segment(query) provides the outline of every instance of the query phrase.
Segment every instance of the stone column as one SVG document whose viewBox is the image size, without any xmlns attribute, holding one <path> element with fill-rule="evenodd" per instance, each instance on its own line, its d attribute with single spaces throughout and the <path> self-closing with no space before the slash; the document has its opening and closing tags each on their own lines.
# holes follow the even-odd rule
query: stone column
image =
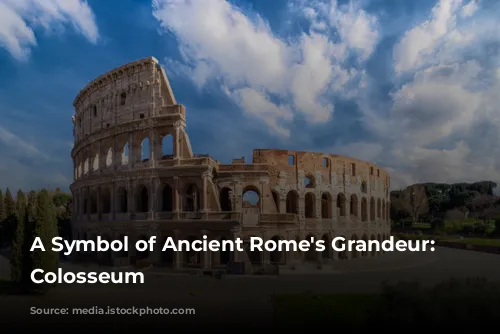
<svg viewBox="0 0 500 334">
<path fill-rule="evenodd" d="M 183 252 L 177 251 L 179 252 L 174 252 L 174 268 L 177 269 L 182 269 L 183 265 Z M 179 242 L 177 241 L 181 238 L 181 234 L 180 230 L 174 230 L 173 229 L 175 242 Z"/>
<path fill-rule="evenodd" d="M 173 212 L 179 213 L 178 212 L 182 211 L 180 200 L 180 181 L 179 177 L 175 176 L 173 178 L 173 190 L 172 188 L 173 196 Z"/>
<path fill-rule="evenodd" d="M 210 269 L 211 267 L 211 252 L 210 250 L 206 250 L 208 251 L 203 252 L 203 260 L 202 258 L 203 264 L 203 269 Z M 203 230 L 201 231 L 202 235 L 207 235 L 207 239 L 208 241 L 210 240 L 209 233 L 210 235 L 210 231 L 207 230 Z"/>
<path fill-rule="evenodd" d="M 201 196 L 201 211 L 204 212 L 208 211 L 208 185 L 209 185 L 208 181 L 208 177 L 209 177 L 207 172 L 204 172 L 202 176 L 202 191 L 200 192 Z"/>
</svg>

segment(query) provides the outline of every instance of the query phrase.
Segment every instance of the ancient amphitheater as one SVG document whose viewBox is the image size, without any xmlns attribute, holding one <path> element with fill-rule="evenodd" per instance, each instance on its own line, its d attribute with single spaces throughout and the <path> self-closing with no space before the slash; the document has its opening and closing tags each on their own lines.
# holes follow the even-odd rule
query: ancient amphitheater
<svg viewBox="0 0 500 334">
<path fill-rule="evenodd" d="M 266 149 L 253 150 L 252 163 L 247 164 L 243 158 L 233 160 L 231 164 L 222 164 L 208 155 L 200 155 L 193 152 L 186 129 L 186 111 L 183 105 L 177 103 L 164 70 L 152 56 L 116 68 L 94 80 L 79 93 L 74 102 L 76 112 L 73 118 L 75 143 L 72 152 L 74 164 L 74 183 L 70 186 L 74 197 L 73 220 L 73 234 L 76 239 L 96 239 L 98 235 L 111 239 L 120 239 L 127 235 L 131 241 L 157 236 L 159 242 L 168 236 L 183 239 L 191 239 L 206 235 L 211 239 L 246 238 L 257 235 L 265 239 L 301 239 L 313 237 L 328 241 L 337 236 L 343 236 L 350 240 L 387 239 L 390 233 L 389 214 L 389 176 L 386 171 L 370 163 L 343 156 L 319 153 Z M 245 271 L 250 272 L 271 264 L 287 266 L 310 261 L 316 263 L 367 256 L 376 256 L 376 253 L 334 252 L 329 246 L 325 252 L 213 252 L 202 254 L 190 252 L 161 252 L 158 246 L 155 252 L 138 252 L 131 248 L 128 252 L 85 254 L 112 265 L 121 265 L 140 261 L 177 269 L 190 268 L 218 268 L 230 262 L 245 263 Z"/>
</svg>

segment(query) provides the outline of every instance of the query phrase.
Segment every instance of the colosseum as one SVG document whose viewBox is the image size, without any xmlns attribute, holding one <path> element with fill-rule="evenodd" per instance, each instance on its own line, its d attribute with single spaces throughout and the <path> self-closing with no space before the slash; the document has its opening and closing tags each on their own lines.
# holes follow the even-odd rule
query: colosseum
<svg viewBox="0 0 500 334">
<path fill-rule="evenodd" d="M 128 237 L 129 243 L 156 236 L 159 243 L 167 237 L 192 240 L 204 235 L 217 240 L 257 236 L 266 240 L 273 239 L 300 240 L 312 237 L 330 242 L 334 237 L 342 236 L 349 240 L 384 240 L 389 238 L 389 176 L 386 171 L 371 163 L 339 155 L 271 149 L 254 149 L 251 163 L 246 163 L 244 157 L 232 160 L 231 164 L 222 164 L 207 154 L 194 154 L 186 128 L 186 109 L 176 101 L 165 71 L 152 56 L 116 68 L 95 79 L 80 91 L 74 102 L 74 147 L 71 154 L 74 162 L 74 182 L 71 186 L 74 202 L 72 222 L 74 239 L 95 240 L 98 235 L 109 240 Z M 310 262 L 323 265 L 338 260 L 377 256 L 379 252 L 334 252 L 330 246 L 326 251 L 294 252 L 161 252 L 161 246 L 150 252 L 140 252 L 131 247 L 127 252 L 84 253 L 87 258 L 117 266 L 140 264 L 169 267 L 175 270 L 224 268 L 230 263 L 240 263 L 245 273 L 254 273 L 267 267 L 291 267 Z"/>
</svg>

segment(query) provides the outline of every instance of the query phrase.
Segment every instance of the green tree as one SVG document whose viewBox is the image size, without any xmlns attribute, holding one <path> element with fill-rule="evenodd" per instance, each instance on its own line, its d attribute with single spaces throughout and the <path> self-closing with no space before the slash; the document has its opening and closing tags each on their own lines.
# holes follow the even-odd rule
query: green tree
<svg viewBox="0 0 500 334">
<path fill-rule="evenodd" d="M 4 196 L 2 191 L 0 188 L 0 223 L 4 221 L 6 217 L 5 213 Z"/>
<path fill-rule="evenodd" d="M 11 271 L 11 277 L 14 282 L 20 283 L 26 281 L 24 276 L 25 272 L 24 268 L 26 260 L 25 255 L 25 238 L 26 240 L 25 234 L 29 231 L 25 231 L 26 227 L 26 223 L 27 215 L 26 206 L 27 208 L 26 198 L 23 192 L 20 189 L 17 194 L 16 203 L 17 220 L 17 224 L 14 238 L 12 244 Z"/>
<path fill-rule="evenodd" d="M 36 248 L 32 253 L 32 259 L 33 269 L 42 269 L 45 271 L 53 271 L 54 267 L 53 266 L 52 256 L 49 251 L 51 243 L 50 237 L 51 231 L 50 222 L 50 218 L 52 214 L 51 209 L 51 199 L 47 191 L 44 189 L 36 194 L 36 198 L 34 212 L 32 212 L 33 216 L 34 226 L 33 234 L 34 238 L 40 238 L 41 241 L 45 248 L 45 251 Z M 45 293 L 50 289 L 50 285 L 45 283 L 35 285 L 35 290 L 40 293 Z"/>
<path fill-rule="evenodd" d="M 16 228 L 17 220 L 16 204 L 9 189 L 7 187 L 4 199 L 4 204 L 5 218 L 3 222 L 3 227 L 6 240 L 9 244 L 12 242 Z"/>
</svg>

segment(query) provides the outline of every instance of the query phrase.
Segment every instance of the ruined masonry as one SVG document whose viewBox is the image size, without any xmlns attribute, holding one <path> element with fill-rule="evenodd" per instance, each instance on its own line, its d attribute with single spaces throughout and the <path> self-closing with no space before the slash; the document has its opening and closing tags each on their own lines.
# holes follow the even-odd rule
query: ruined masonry
<svg viewBox="0 0 500 334">
<path fill-rule="evenodd" d="M 157 236 L 159 243 L 169 236 L 179 239 L 197 239 L 206 234 L 211 239 L 247 238 L 257 235 L 265 240 L 274 239 L 300 240 L 312 237 L 330 242 L 337 235 L 352 240 L 385 240 L 390 236 L 389 211 L 389 176 L 386 171 L 368 162 L 331 154 L 264 149 L 254 149 L 251 163 L 245 163 L 244 158 L 233 160 L 231 164 L 223 164 L 207 155 L 193 153 L 186 127 L 186 109 L 176 101 L 165 71 L 152 56 L 116 68 L 95 79 L 80 92 L 74 102 L 74 147 L 71 154 L 74 164 L 74 182 L 71 186 L 74 202 L 72 222 L 74 239 L 92 240 L 100 236 L 109 239 L 120 239 L 127 235 L 131 241 Z M 179 271 L 188 268 L 210 269 L 223 267 L 230 262 L 244 262 L 245 272 L 250 273 L 272 265 L 291 266 L 309 262 L 317 263 L 379 255 L 353 252 L 336 253 L 329 246 L 325 252 L 210 252 L 203 254 L 192 252 L 162 252 L 159 246 L 155 252 L 137 252 L 132 248 L 127 252 L 89 253 L 78 256 L 117 266 L 135 264 L 167 266 Z"/>
</svg>

